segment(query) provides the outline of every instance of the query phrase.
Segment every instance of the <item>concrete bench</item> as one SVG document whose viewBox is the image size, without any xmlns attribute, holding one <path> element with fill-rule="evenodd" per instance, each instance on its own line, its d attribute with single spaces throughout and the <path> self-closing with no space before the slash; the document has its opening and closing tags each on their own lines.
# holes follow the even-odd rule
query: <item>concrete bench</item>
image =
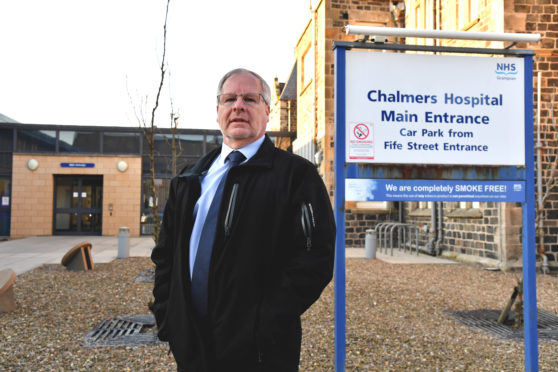
<svg viewBox="0 0 558 372">
<path fill-rule="evenodd" d="M 69 250 L 64 256 L 61 261 L 61 264 L 69 270 L 74 271 L 86 271 L 94 269 L 94 265 L 91 254 L 92 244 L 88 242 L 82 242 Z"/>
<path fill-rule="evenodd" d="M 15 281 L 16 275 L 14 271 L 10 269 L 6 269 L 1 271 L 0 272 L 0 312 L 8 312 L 12 311 L 16 309 L 16 307 L 13 289 L 13 285 Z"/>
</svg>

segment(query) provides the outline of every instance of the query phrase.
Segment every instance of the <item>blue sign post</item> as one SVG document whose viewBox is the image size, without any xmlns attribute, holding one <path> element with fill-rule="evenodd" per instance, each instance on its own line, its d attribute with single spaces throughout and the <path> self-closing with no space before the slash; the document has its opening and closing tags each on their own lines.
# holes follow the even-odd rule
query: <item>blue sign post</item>
<svg viewBox="0 0 558 372">
<path fill-rule="evenodd" d="M 525 367 L 525 371 L 538 371 L 537 305 L 536 298 L 536 265 L 535 242 L 535 188 L 534 181 L 535 177 L 534 166 L 533 104 L 532 99 L 533 95 L 532 86 L 532 57 L 526 55 L 525 60 L 525 156 L 526 171 L 525 178 L 526 183 L 525 200 L 522 204 L 523 266 L 523 287 L 524 309 L 524 333 Z"/>
<path fill-rule="evenodd" d="M 523 214 L 523 276 L 525 371 L 538 371 L 537 309 L 536 302 L 534 154 L 532 85 L 533 51 L 527 50 L 438 47 L 365 43 L 359 42 L 335 42 L 335 175 L 335 214 L 337 229 L 334 282 L 335 300 L 335 368 L 337 372 L 345 371 L 346 356 L 345 217 L 345 202 L 353 200 L 398 201 L 466 201 L 521 202 Z M 363 122 L 347 122 L 348 104 L 355 105 L 347 96 L 347 50 L 359 48 L 385 50 L 405 50 L 436 51 L 448 53 L 466 53 L 512 55 L 523 58 L 524 92 L 524 167 L 505 166 L 506 157 L 497 159 L 497 168 L 490 180 L 477 178 L 474 166 L 488 164 L 471 162 L 467 179 L 462 171 L 446 172 L 446 179 L 409 179 L 389 177 L 377 160 L 376 148 L 382 151 L 405 151 L 402 144 L 379 137 L 374 137 L 374 131 L 381 128 L 366 118 Z M 381 120 L 395 122 L 399 120 L 415 125 L 418 121 L 406 112 L 400 116 L 394 111 L 383 111 Z M 408 147 L 411 152 L 419 150 L 431 157 L 433 150 L 438 150 L 437 145 L 417 142 L 416 138 L 412 138 Z M 369 90 L 367 98 L 371 101 L 382 99 L 386 101 L 401 99 L 399 91 L 392 95 L 378 90 Z M 380 166 L 347 163 L 348 158 L 363 159 L 367 162 L 377 162 Z M 440 120 L 468 120 L 450 112 L 440 116 Z M 430 103 L 437 103 L 438 98 L 421 94 L 412 97 L 424 103 L 430 97 Z M 476 152 L 501 145 L 496 142 L 470 148 Z M 491 111 L 487 115 L 471 119 L 479 121 L 478 126 L 489 123 Z M 481 95 L 478 102 L 501 104 L 501 100 L 489 98 Z M 513 76 L 498 76 L 499 80 L 514 80 Z M 459 164 L 469 164 L 467 159 L 459 158 Z M 408 136 L 412 131 L 398 131 L 403 136 Z M 380 147 L 366 146 L 379 141 Z M 443 133 L 441 129 L 431 134 L 439 136 Z M 436 113 L 429 112 L 427 118 L 433 118 Z M 352 147 L 347 149 L 347 138 Z M 415 156 L 420 163 L 420 152 Z M 346 131 L 350 123 L 352 131 Z M 434 158 L 428 164 L 436 164 Z M 445 97 L 455 98 L 453 94 Z M 370 70 L 376 71 L 371 65 Z"/>
<path fill-rule="evenodd" d="M 334 209 L 336 224 L 336 241 L 334 275 L 334 287 L 335 307 L 334 311 L 335 321 L 335 371 L 339 372 L 345 370 L 346 349 L 346 310 L 345 299 L 346 295 L 345 278 L 345 98 L 345 48 L 337 48 L 335 52 L 335 95 L 336 99 L 335 116 L 336 127 L 335 130 L 335 156 L 334 160 L 335 178 L 335 193 L 334 197 L 335 201 Z"/>
</svg>

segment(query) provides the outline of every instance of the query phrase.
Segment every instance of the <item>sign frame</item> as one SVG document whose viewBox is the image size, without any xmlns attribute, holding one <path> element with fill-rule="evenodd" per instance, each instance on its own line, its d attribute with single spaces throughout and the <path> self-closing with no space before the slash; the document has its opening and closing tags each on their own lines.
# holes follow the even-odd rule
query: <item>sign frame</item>
<svg viewBox="0 0 558 372">
<path fill-rule="evenodd" d="M 362 49 L 347 51 L 346 64 L 346 78 L 347 162 L 379 164 L 415 164 L 419 156 L 422 164 L 436 165 L 525 166 L 523 122 L 515 119 L 524 116 L 523 79 L 524 59 L 518 56 L 513 58 L 419 54 L 382 53 Z"/>
<path fill-rule="evenodd" d="M 524 141 L 525 167 L 503 166 L 496 167 L 495 175 L 497 180 L 524 181 L 525 196 L 522 202 L 523 285 L 524 305 L 524 350 L 526 371 L 538 371 L 537 307 L 536 300 L 535 210 L 533 107 L 533 50 L 519 49 L 467 48 L 355 42 L 333 41 L 334 52 L 335 84 L 335 132 L 334 136 L 335 150 L 334 164 L 335 174 L 334 210 L 337 228 L 335 256 L 334 288 L 335 338 L 335 372 L 345 371 L 346 353 L 346 319 L 345 228 L 345 205 L 346 187 L 345 182 L 347 178 L 381 179 L 390 178 L 373 168 L 379 164 L 365 165 L 346 162 L 346 51 L 353 48 L 400 51 L 413 51 L 514 56 L 522 57 L 524 61 Z M 467 177 L 468 173 L 458 170 L 452 173 L 451 179 L 465 179 L 480 180 L 472 170 L 472 177 Z"/>
</svg>

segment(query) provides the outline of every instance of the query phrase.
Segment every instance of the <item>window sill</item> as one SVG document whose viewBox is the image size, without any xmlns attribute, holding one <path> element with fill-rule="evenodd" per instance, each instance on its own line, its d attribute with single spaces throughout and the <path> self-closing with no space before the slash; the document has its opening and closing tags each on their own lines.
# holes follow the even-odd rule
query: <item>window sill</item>
<svg viewBox="0 0 558 372">
<path fill-rule="evenodd" d="M 302 82 L 302 84 L 301 84 L 303 87 L 299 95 L 299 96 L 303 96 L 305 94 L 306 90 L 308 90 L 312 83 L 313 79 L 311 79 L 306 82 Z"/>
<path fill-rule="evenodd" d="M 468 31 L 480 22 L 480 17 L 477 17 L 471 21 L 463 27 L 462 26 L 461 31 Z"/>
<path fill-rule="evenodd" d="M 430 217 L 431 215 L 431 209 L 427 208 L 424 208 L 420 209 L 416 209 L 410 212 L 409 215 L 409 216 L 414 217 Z"/>
<path fill-rule="evenodd" d="M 391 213 L 392 209 L 392 202 L 380 202 L 368 201 L 366 202 L 345 202 L 345 208 L 357 213 L 385 214 Z"/>
<path fill-rule="evenodd" d="M 447 218 L 460 219 L 478 219 L 483 218 L 483 215 L 480 209 L 476 208 L 465 209 L 459 208 L 452 211 L 446 215 Z"/>
</svg>

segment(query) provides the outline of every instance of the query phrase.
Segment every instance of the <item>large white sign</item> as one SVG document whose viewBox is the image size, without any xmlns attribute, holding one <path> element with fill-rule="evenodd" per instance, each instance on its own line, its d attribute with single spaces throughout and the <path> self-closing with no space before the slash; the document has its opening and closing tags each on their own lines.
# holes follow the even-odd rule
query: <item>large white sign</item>
<svg viewBox="0 0 558 372">
<path fill-rule="evenodd" d="M 346 161 L 361 163 L 444 164 L 505 165 L 524 165 L 524 63 L 522 58 L 466 57 L 460 56 L 385 53 L 363 50 L 348 50 L 346 56 Z"/>
</svg>

